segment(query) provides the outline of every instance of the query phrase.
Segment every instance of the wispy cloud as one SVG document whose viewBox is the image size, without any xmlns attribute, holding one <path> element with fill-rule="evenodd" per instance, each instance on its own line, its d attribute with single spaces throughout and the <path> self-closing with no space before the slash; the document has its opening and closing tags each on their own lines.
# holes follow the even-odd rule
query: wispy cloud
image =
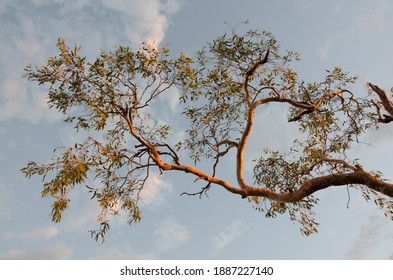
<svg viewBox="0 0 393 280">
<path fill-rule="evenodd" d="M 155 252 L 144 252 L 142 253 L 138 250 L 128 243 L 126 243 L 119 246 L 111 246 L 106 247 L 102 246 L 97 248 L 97 252 L 94 258 L 95 259 L 112 260 L 110 259 L 117 260 L 131 260 L 129 259 L 138 260 L 145 260 L 156 259 L 157 257 Z"/>
<path fill-rule="evenodd" d="M 122 241 L 113 243 L 110 241 L 102 246 L 98 247 L 94 259 L 159 259 L 162 253 L 169 253 L 185 244 L 191 239 L 191 235 L 187 227 L 172 218 L 163 219 L 152 232 L 148 231 L 146 233 L 147 238 L 151 239 L 153 242 L 146 244 L 141 244 L 137 242 L 131 243 L 123 240 L 129 240 L 129 235 L 125 236 L 124 233 L 130 230 L 128 227 L 125 231 L 118 231 L 116 234 L 117 238 Z"/>
<path fill-rule="evenodd" d="M 165 107 L 166 113 L 169 113 L 167 109 L 168 107 L 170 108 L 170 112 L 175 113 L 179 113 L 180 108 L 179 103 L 180 105 L 180 99 L 179 101 L 180 95 L 180 93 L 178 89 L 174 87 L 168 89 L 164 95 L 163 93 L 163 101 L 168 104 L 166 106 L 162 106 L 162 103 L 161 106 L 161 112 Z"/>
<path fill-rule="evenodd" d="M 0 84 L 0 90 L 2 93 L 0 97 L 0 121 L 15 118 L 28 120 L 34 123 L 36 123 L 40 120 L 46 116 L 52 119 L 57 119 L 58 117 L 53 114 L 48 110 L 47 105 L 45 99 L 45 95 L 41 92 L 37 92 L 33 95 L 29 95 L 26 82 L 16 79 L 9 79 Z"/>
<path fill-rule="evenodd" d="M 381 39 L 381 32 L 385 30 L 392 24 L 391 14 L 393 10 L 393 6 L 391 1 L 384 0 L 368 1 L 361 1 L 350 0 L 346 1 L 341 1 L 333 6 L 332 17 L 336 18 L 341 24 L 340 28 L 332 35 L 324 40 L 317 48 L 317 54 L 320 58 L 325 60 L 330 58 L 333 52 L 343 48 L 357 51 L 371 47 L 375 47 Z"/>
<path fill-rule="evenodd" d="M 251 134 L 246 151 L 245 158 L 251 160 L 259 158 L 263 155 L 261 152 L 265 147 L 273 150 L 277 150 L 283 152 L 289 151 L 289 148 L 293 145 L 293 141 L 297 138 L 301 137 L 296 126 L 291 123 L 288 123 L 287 118 L 287 113 L 286 108 L 277 106 L 263 108 L 260 113 L 257 113 L 255 119 L 255 127 L 258 127 Z M 253 167 L 249 162 L 246 166 L 246 171 L 253 172 Z"/>
<path fill-rule="evenodd" d="M 71 199 L 75 206 L 67 210 L 67 215 L 65 215 L 60 225 L 61 230 L 67 233 L 78 233 L 83 232 L 83 235 L 87 231 L 97 226 L 97 221 L 96 223 L 97 216 L 100 212 L 100 209 L 97 203 L 95 203 L 84 196 L 77 199 Z M 83 215 L 79 214 L 83 212 Z"/>
<path fill-rule="evenodd" d="M 391 1 L 383 0 L 377 0 L 372 2 L 366 1 L 360 5 L 357 1 L 352 2 L 352 7 L 358 10 L 354 14 L 353 27 L 362 27 L 362 32 L 357 36 L 371 35 L 371 34 L 379 31 L 388 26 L 387 24 L 391 21 L 390 12 L 393 7 Z"/>
<path fill-rule="evenodd" d="M 336 40 L 334 40 L 331 38 L 327 38 L 324 43 L 319 46 L 318 45 L 317 51 L 318 55 L 320 58 L 325 60 L 328 59 L 331 54 L 331 52 L 337 45 Z"/>
<path fill-rule="evenodd" d="M 244 224 L 242 220 L 234 220 L 230 225 L 226 227 L 221 231 L 216 234 L 212 239 L 212 244 L 214 249 L 213 254 L 217 253 L 222 250 L 237 238 L 242 235 L 245 231 L 246 230 Z"/>
<path fill-rule="evenodd" d="M 370 215 L 366 223 L 361 226 L 360 232 L 358 236 L 354 241 L 350 248 L 347 252 L 345 258 L 348 259 L 368 259 L 373 258 L 373 252 L 380 250 L 379 245 L 382 244 L 388 244 L 387 240 L 393 242 L 393 234 L 389 231 L 386 230 L 386 225 L 389 221 L 385 218 L 375 215 Z M 381 253 L 379 253 L 377 258 L 381 259 Z M 389 255 L 386 256 L 388 259 Z"/>
<path fill-rule="evenodd" d="M 12 190 L 9 184 L 1 180 L 0 183 L 0 213 L 1 213 L 0 217 L 0 221 L 11 220 L 12 218 L 13 211 L 12 207 L 14 202 L 18 201 L 15 197 L 14 193 L 10 190 Z"/>
<path fill-rule="evenodd" d="M 181 6 L 180 2 L 172 0 L 170 1 L 144 0 L 135 0 L 131 1 L 127 0 L 102 0 L 102 4 L 105 8 L 119 12 L 122 17 L 122 20 L 124 24 L 125 34 L 131 42 L 145 41 L 150 44 L 154 44 L 158 45 L 164 37 L 165 33 L 169 25 L 169 21 L 168 17 L 179 10 Z"/>
<path fill-rule="evenodd" d="M 170 218 L 166 218 L 168 219 L 163 220 L 155 232 L 157 237 L 156 241 L 157 251 L 156 249 L 157 254 L 165 253 L 180 246 L 190 240 L 191 236 L 187 228 L 183 225 Z"/>
<path fill-rule="evenodd" d="M 147 180 L 145 185 L 140 194 L 141 201 L 144 206 L 151 208 L 156 208 L 164 206 L 167 202 L 167 196 L 172 193 L 173 189 L 172 185 L 168 182 L 162 179 L 158 174 L 154 173 L 150 173 L 149 177 Z"/>
<path fill-rule="evenodd" d="M 18 232 L 14 233 L 12 232 L 8 232 L 3 234 L 4 237 L 9 239 L 12 238 L 21 238 L 26 239 L 24 238 L 41 239 L 50 239 L 54 237 L 59 234 L 59 229 L 55 226 L 47 226 L 49 227 L 44 227 L 31 230 L 32 231 Z"/>
<path fill-rule="evenodd" d="M 70 259 L 72 253 L 72 249 L 66 245 L 61 243 L 54 244 L 56 245 L 36 250 L 26 251 L 28 250 L 12 250 L 3 255 L 0 256 L 0 259 L 6 260 L 4 259 L 27 260 L 47 260 Z"/>
<path fill-rule="evenodd" d="M 119 44 L 130 44 L 137 47 L 144 41 L 157 45 L 161 42 L 170 23 L 170 17 L 180 9 L 182 4 L 181 0 L 169 0 L 165 1 L 155 0 L 96 0 L 70 1 L 58 0 L 54 1 L 42 0 L 34 0 L 26 1 L 20 0 L 8 1 L 1 1 L 0 8 L 0 26 L 0 47 L 2 51 L 0 55 L 0 62 L 2 66 L 0 70 L 0 121 L 19 118 L 35 122 L 45 119 L 49 120 L 56 119 L 56 114 L 48 114 L 48 110 L 44 92 L 39 92 L 26 81 L 21 80 L 24 67 L 30 63 L 39 65 L 44 63 L 45 59 L 55 54 L 55 44 L 58 37 L 66 37 L 68 44 L 82 44 L 84 55 L 95 56 L 101 48 L 111 48 Z"/>
</svg>

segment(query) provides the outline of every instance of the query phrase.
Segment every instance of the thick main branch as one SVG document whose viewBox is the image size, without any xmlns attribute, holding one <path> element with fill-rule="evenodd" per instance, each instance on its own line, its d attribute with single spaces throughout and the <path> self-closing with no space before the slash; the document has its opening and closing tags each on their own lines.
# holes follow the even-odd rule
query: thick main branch
<svg viewBox="0 0 393 280">
<path fill-rule="evenodd" d="M 335 174 L 331 174 L 314 178 L 303 183 L 297 191 L 286 193 L 278 193 L 262 188 L 248 187 L 246 195 L 249 196 L 261 196 L 273 200 L 287 203 L 291 203 L 299 201 L 308 196 L 318 191 L 329 187 L 349 185 L 363 185 L 368 187 L 373 190 L 393 198 L 393 184 L 385 182 L 377 178 L 373 175 L 362 170 L 358 170 L 350 173 Z"/>
<path fill-rule="evenodd" d="M 158 147 L 152 145 L 144 140 L 137 134 L 133 128 L 131 120 L 129 123 L 132 135 L 136 138 L 149 150 L 149 154 L 151 158 L 158 167 L 165 171 L 174 170 L 192 174 L 202 180 L 221 186 L 231 193 L 238 194 L 244 198 L 254 196 L 263 197 L 272 200 L 287 203 L 293 203 L 299 201 L 312 194 L 318 191 L 329 187 L 349 185 L 363 185 L 375 191 L 393 198 L 393 184 L 385 182 L 374 175 L 365 171 L 359 167 L 354 167 L 350 166 L 352 171 L 347 173 L 337 173 L 313 178 L 305 182 L 296 190 L 292 192 L 282 193 L 277 192 L 264 188 L 253 187 L 246 184 L 243 179 L 241 169 L 237 170 L 240 181 L 240 187 L 235 187 L 223 180 L 207 174 L 192 166 L 183 165 L 178 162 L 174 164 L 169 164 L 162 161 Z M 250 110 L 248 126 L 243 137 L 243 141 L 237 146 L 242 148 L 237 156 L 240 160 L 238 166 L 242 168 L 243 160 L 243 155 L 246 141 L 252 126 L 256 105 Z M 342 161 L 337 162 L 342 164 Z"/>
<path fill-rule="evenodd" d="M 128 123 L 130 131 L 134 138 L 143 146 L 145 146 L 150 158 L 154 161 L 155 165 L 164 171 L 174 170 L 192 174 L 201 180 L 221 186 L 231 193 L 238 194 L 244 198 L 252 196 L 263 197 L 275 201 L 287 203 L 293 203 L 301 200 L 318 191 L 329 187 L 349 185 L 363 185 L 375 191 L 393 198 L 393 184 L 381 180 L 374 175 L 365 171 L 361 168 L 356 167 L 350 168 L 349 173 L 339 173 L 331 174 L 310 179 L 300 185 L 298 189 L 292 192 L 281 193 L 261 187 L 254 187 L 247 184 L 243 178 L 244 156 L 247 141 L 250 135 L 253 125 L 256 108 L 260 105 L 272 102 L 283 102 L 299 108 L 304 109 L 307 113 L 318 108 L 324 99 L 329 99 L 339 95 L 343 92 L 338 90 L 337 92 L 323 95 L 315 104 L 310 104 L 299 102 L 295 100 L 284 98 L 280 96 L 263 99 L 255 101 L 249 103 L 247 121 L 246 125 L 239 143 L 231 142 L 223 142 L 218 144 L 226 144 L 237 148 L 236 160 L 237 160 L 236 174 L 239 187 L 235 187 L 222 179 L 209 175 L 194 167 L 186 165 L 182 165 L 178 159 L 172 164 L 165 162 L 161 159 L 160 155 L 165 154 L 159 150 L 160 147 L 146 140 L 135 131 L 132 119 L 132 113 L 130 109 L 127 115 L 124 111 L 123 116 Z M 252 74 L 251 70 L 246 74 Z M 252 71 L 257 69 L 253 66 Z"/>
</svg>

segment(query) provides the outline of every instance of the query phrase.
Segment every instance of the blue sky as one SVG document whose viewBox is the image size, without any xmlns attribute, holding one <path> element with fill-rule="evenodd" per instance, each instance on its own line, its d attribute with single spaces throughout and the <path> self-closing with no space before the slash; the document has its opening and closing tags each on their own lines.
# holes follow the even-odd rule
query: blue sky
<svg viewBox="0 0 393 280">
<path fill-rule="evenodd" d="M 249 27 L 273 32 L 283 48 L 298 51 L 303 60 L 293 66 L 305 81 L 316 81 L 322 78 L 325 70 L 338 65 L 360 78 L 353 89 L 361 95 L 366 95 L 365 82 L 372 82 L 386 89 L 392 88 L 393 56 L 391 49 L 393 42 L 393 2 L 386 0 L 335 0 L 325 1 L 297 0 L 289 1 L 225 0 L 169 0 L 165 1 L 153 0 L 0 0 L 0 7 L 0 232 L 0 259 L 393 259 L 393 224 L 372 204 L 367 204 L 356 191 L 351 190 L 349 209 L 346 188 L 336 188 L 319 192 L 320 203 L 315 210 L 320 224 L 319 233 L 310 237 L 301 236 L 298 225 L 293 225 L 286 216 L 271 220 L 252 209 L 251 204 L 218 188 L 211 189 L 209 198 L 179 197 L 180 193 L 194 188 L 193 179 L 182 175 L 153 175 L 143 196 L 143 220 L 139 225 L 128 227 L 125 216 L 114 219 L 105 243 L 100 245 L 90 238 L 88 231 L 94 228 L 98 210 L 83 187 L 72 193 L 72 203 L 60 224 L 52 224 L 50 218 L 50 201 L 40 198 L 41 187 L 39 178 L 25 179 L 19 170 L 30 160 L 45 161 L 50 159 L 53 148 L 64 145 L 70 145 L 79 139 L 70 126 L 65 125 L 56 111 L 47 109 L 44 89 L 22 79 L 24 67 L 29 63 L 42 65 L 48 57 L 56 54 L 56 42 L 59 37 L 65 38 L 68 43 L 82 45 L 82 52 L 93 59 L 101 49 L 110 50 L 120 44 L 136 47 L 144 41 L 161 45 L 169 45 L 175 55 L 181 51 L 189 55 L 239 22 L 250 20 Z M 253 133 L 247 151 L 248 158 L 252 159 L 265 146 L 285 149 L 295 136 L 297 129 L 287 124 L 285 110 L 270 108 L 257 113 L 258 131 Z M 372 144 L 356 146 L 352 154 L 369 170 L 381 170 L 387 178 L 393 178 L 393 171 L 387 154 L 392 153 L 390 140 L 393 135 L 393 126 L 385 126 L 364 136 L 361 141 Z M 182 123 L 178 116 L 181 112 L 174 98 L 168 98 L 165 104 L 169 109 L 163 119 Z M 223 174 L 232 173 L 224 168 Z"/>
</svg>

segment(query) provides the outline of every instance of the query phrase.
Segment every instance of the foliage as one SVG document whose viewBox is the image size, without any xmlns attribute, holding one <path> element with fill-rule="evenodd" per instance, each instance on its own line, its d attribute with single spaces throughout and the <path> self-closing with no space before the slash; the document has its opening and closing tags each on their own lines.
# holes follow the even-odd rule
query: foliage
<svg viewBox="0 0 393 280">
<path fill-rule="evenodd" d="M 290 66 L 292 62 L 300 59 L 296 52 L 280 50 L 279 44 L 271 33 L 252 30 L 240 35 L 234 31 L 220 36 L 198 52 L 194 59 L 182 54 L 173 59 L 167 48 L 157 49 L 144 44 L 137 51 L 120 45 L 112 52 L 101 51 L 100 56 L 91 63 L 79 55 L 80 47 L 68 48 L 62 38 L 58 40 L 59 56 L 49 58 L 45 67 L 26 67 L 26 76 L 40 85 L 48 85 L 48 105 L 64 115 L 64 121 L 73 124 L 76 131 L 88 135 L 84 141 L 54 152 L 61 154 L 45 165 L 31 161 L 22 170 L 26 176 L 40 175 L 43 179 L 42 197 L 53 197 L 52 220 L 57 223 L 70 202 L 68 194 L 76 185 L 85 185 L 90 177 L 92 183 L 88 188 L 91 198 L 97 200 L 102 212 L 97 217 L 99 229 L 91 231 L 93 238 L 102 240 L 109 227 L 109 215 L 117 215 L 120 209 L 128 213 L 130 225 L 141 220 L 141 213 L 138 204 L 140 194 L 153 169 L 163 172 L 178 171 L 189 173 L 206 184 L 197 194 L 202 195 L 213 185 L 217 185 L 254 203 L 257 210 L 264 211 L 267 217 L 274 217 L 278 214 L 288 213 L 291 220 L 299 222 L 303 233 L 307 235 L 317 231 L 313 208 L 319 200 L 312 193 L 329 186 L 344 185 L 358 187 L 368 201 L 373 196 L 377 205 L 384 209 L 387 215 L 391 216 L 393 205 L 389 199 L 393 186 L 383 181 L 378 174 L 365 172 L 357 161 L 348 159 L 347 153 L 360 135 L 376 123 L 371 101 L 356 96 L 349 89 L 356 79 L 338 67 L 328 71 L 323 81 L 310 83 L 300 80 L 297 74 Z M 300 135 L 289 152 L 283 152 L 265 149 L 260 158 L 254 161 L 254 186 L 247 184 L 243 175 L 245 147 L 254 125 L 255 111 L 264 105 L 284 102 L 288 107 L 288 121 L 298 125 Z M 186 131 L 187 137 L 178 143 L 170 143 L 171 126 L 151 116 L 150 107 L 174 87 L 181 92 L 180 98 L 189 127 Z M 236 153 L 236 175 L 238 186 L 233 186 L 216 175 L 221 158 L 231 155 L 231 149 Z M 198 162 L 211 162 L 211 170 L 209 174 L 197 169 Z M 186 151 L 195 166 L 185 165 L 178 151 Z"/>
<path fill-rule="evenodd" d="M 43 197 L 52 196 L 55 200 L 52 206 L 52 221 L 59 222 L 62 214 L 70 202 L 68 195 L 73 188 L 84 183 L 87 177 L 93 178 L 100 187 L 88 187 L 93 199 L 97 199 L 102 210 L 97 219 L 102 229 L 93 232 L 95 238 L 102 237 L 109 227 L 107 214 L 116 214 L 120 208 L 129 213 L 129 224 L 137 222 L 141 219 L 138 203 L 139 194 L 146 181 L 151 164 L 145 149 L 131 148 L 141 143 L 129 140 L 130 118 L 132 118 L 132 125 L 140 136 L 152 143 L 158 144 L 170 134 L 170 127 L 150 119 L 148 112 L 144 109 L 148 107 L 150 102 L 171 87 L 183 74 L 180 68 L 186 66 L 189 60 L 183 54 L 176 60 L 169 59 L 168 49 L 157 50 L 144 44 L 136 53 L 127 47 L 118 47 L 112 54 L 102 51 L 100 57 L 91 63 L 87 63 L 85 58 L 80 56 L 78 46 L 71 50 L 67 48 L 63 39 L 59 39 L 58 44 L 60 55 L 48 59 L 47 65 L 39 68 L 27 67 L 26 74 L 30 80 L 43 84 L 49 84 L 48 104 L 61 112 L 65 117 L 65 122 L 74 124 L 74 128 L 78 131 L 82 130 L 89 134 L 93 131 L 102 131 L 101 139 L 96 139 L 89 135 L 83 143 L 78 143 L 64 150 L 59 157 L 55 157 L 51 163 L 41 164 L 30 162 L 22 171 L 29 177 L 35 174 L 42 175 L 44 182 Z"/>
</svg>

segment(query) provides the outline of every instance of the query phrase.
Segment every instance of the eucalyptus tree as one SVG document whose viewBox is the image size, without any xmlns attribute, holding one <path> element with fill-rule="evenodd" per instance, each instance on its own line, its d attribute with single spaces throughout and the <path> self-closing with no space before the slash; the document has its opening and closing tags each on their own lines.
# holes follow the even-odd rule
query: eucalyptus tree
<svg viewBox="0 0 393 280">
<path fill-rule="evenodd" d="M 26 78 L 48 88 L 48 106 L 57 110 L 64 116 L 64 122 L 73 124 L 76 133 L 81 133 L 86 139 L 67 148 L 56 149 L 52 160 L 44 164 L 31 161 L 22 170 L 26 176 L 41 175 L 43 180 L 42 197 L 52 197 L 52 221 L 59 222 L 70 201 L 69 194 L 76 186 L 85 186 L 90 178 L 95 184 L 86 187 L 92 198 L 96 199 L 101 209 L 97 219 L 99 226 L 91 235 L 100 240 L 109 228 L 110 217 L 119 213 L 120 209 L 129 214 L 129 224 L 140 221 L 142 215 L 138 204 L 141 193 L 153 171 L 167 175 L 173 172 L 187 173 L 199 187 L 196 192 L 185 187 L 183 195 L 204 195 L 211 187 L 220 187 L 240 197 L 245 198 L 268 217 L 288 213 L 291 220 L 299 222 L 301 231 L 307 235 L 317 231 L 317 223 L 314 219 L 313 208 L 319 201 L 313 194 L 319 190 L 341 186 L 352 187 L 362 192 L 366 200 L 374 200 L 390 218 L 393 212 L 393 185 L 382 179 L 380 172 L 370 172 L 363 169 L 360 160 L 349 158 L 349 151 L 360 135 L 380 123 L 393 120 L 393 107 L 388 98 L 377 86 L 369 84 L 370 92 L 377 92 L 376 99 L 357 97 L 350 89 L 357 79 L 338 67 L 326 72 L 326 77 L 320 82 L 304 82 L 290 66 L 300 58 L 294 51 L 283 51 L 271 33 L 251 30 L 242 34 L 233 31 L 218 37 L 191 57 L 182 54 L 172 58 L 168 48 L 157 48 L 144 44 L 138 50 L 120 45 L 112 52 L 102 51 L 96 60 L 89 61 L 80 55 L 80 47 L 68 47 L 62 38 L 58 40 L 59 55 L 48 59 L 46 65 L 39 67 L 29 65 L 26 69 Z M 286 104 L 288 121 L 297 126 L 300 134 L 289 151 L 279 151 L 261 147 L 260 158 L 252 160 L 244 157 L 251 131 L 258 129 L 255 112 L 278 104 Z M 171 136 L 173 124 L 168 124 L 154 114 L 154 104 L 162 104 L 162 98 L 175 90 L 180 92 L 179 103 L 183 110 L 179 118 L 189 124 L 181 141 L 175 142 Z M 229 156 L 236 162 L 233 174 L 236 184 L 219 175 L 218 169 Z M 245 160 L 253 164 L 253 176 L 245 176 Z M 210 171 L 202 171 L 201 163 L 210 165 Z M 381 115 L 383 108 L 389 115 Z"/>
</svg>

